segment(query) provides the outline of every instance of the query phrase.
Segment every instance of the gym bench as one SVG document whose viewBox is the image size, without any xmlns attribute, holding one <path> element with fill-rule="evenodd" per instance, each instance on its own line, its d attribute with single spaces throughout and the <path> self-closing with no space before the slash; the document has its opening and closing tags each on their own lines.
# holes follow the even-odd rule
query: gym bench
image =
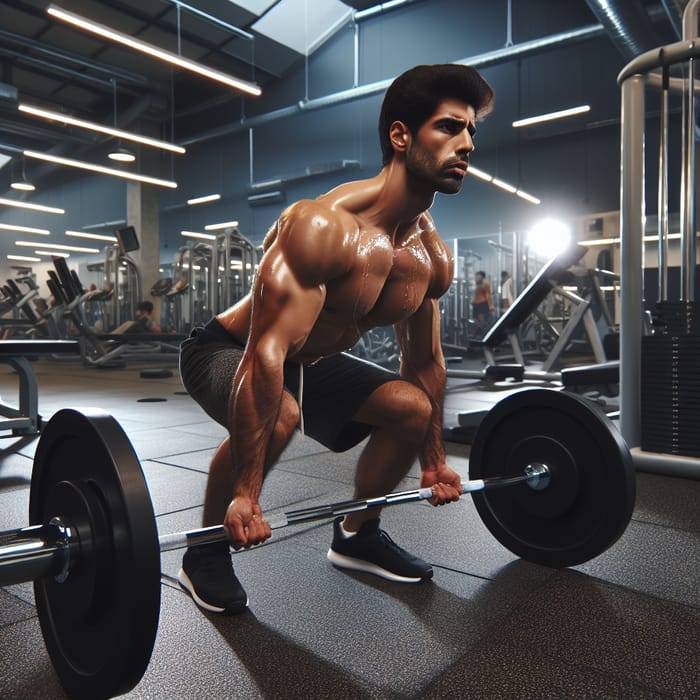
<svg viewBox="0 0 700 700">
<path fill-rule="evenodd" d="M 19 409 L 0 401 L 0 430 L 11 431 L 13 436 L 32 435 L 41 432 L 42 420 L 38 411 L 38 390 L 36 378 L 29 357 L 43 357 L 68 354 L 79 355 L 80 347 L 77 341 L 13 339 L 0 341 L 0 362 L 12 366 L 18 374 L 19 386 Z"/>
</svg>

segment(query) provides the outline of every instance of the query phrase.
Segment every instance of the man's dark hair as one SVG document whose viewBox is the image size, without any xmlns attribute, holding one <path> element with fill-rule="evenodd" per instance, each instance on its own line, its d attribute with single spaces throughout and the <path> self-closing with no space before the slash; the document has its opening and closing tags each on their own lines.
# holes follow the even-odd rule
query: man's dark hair
<svg viewBox="0 0 700 700">
<path fill-rule="evenodd" d="M 509 272 L 505 270 L 504 269 L 501 273 L 501 277 L 504 278 L 506 278 L 510 276 Z"/>
<path fill-rule="evenodd" d="M 152 302 L 145 300 L 147 301 L 142 301 L 137 304 L 136 310 L 145 312 L 149 314 L 153 312 L 154 307 Z"/>
<path fill-rule="evenodd" d="M 476 272 L 475 275 L 480 275 L 484 278 L 486 278 L 486 272 L 484 271 L 480 270 Z"/>
<path fill-rule="evenodd" d="M 490 112 L 493 106 L 494 96 L 493 90 L 474 68 L 457 64 L 419 65 L 405 72 L 394 80 L 386 92 L 382 105 L 379 121 L 379 132 L 384 166 L 393 159 L 394 152 L 389 136 L 390 125 L 397 120 L 403 122 L 414 136 L 419 129 L 434 113 L 440 103 L 447 99 L 455 99 L 471 106 L 475 111 L 477 118 L 482 118 Z"/>
</svg>

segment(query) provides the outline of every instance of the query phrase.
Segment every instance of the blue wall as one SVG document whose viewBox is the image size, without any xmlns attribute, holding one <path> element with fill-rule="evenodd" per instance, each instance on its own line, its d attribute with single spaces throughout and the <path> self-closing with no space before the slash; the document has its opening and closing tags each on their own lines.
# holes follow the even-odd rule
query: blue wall
<svg viewBox="0 0 700 700">
<path fill-rule="evenodd" d="M 461 195 L 437 198 L 432 212 L 445 239 L 492 231 L 522 229 L 546 215 L 572 216 L 618 208 L 619 153 L 618 94 L 615 80 L 623 62 L 606 36 L 483 70 L 497 93 L 495 112 L 478 128 L 473 164 L 543 199 L 539 208 L 474 178 L 468 178 Z M 432 0 L 365 22 L 360 29 L 360 84 L 390 78 L 418 63 L 458 60 L 505 45 L 506 1 L 488 3 L 460 0 Z M 362 169 L 290 182 L 284 186 L 287 202 L 320 194 L 345 180 L 371 176 L 381 167 L 376 127 L 381 98 L 377 96 L 275 121 L 254 129 L 254 180 L 264 180 L 341 159 L 359 159 Z M 179 230 L 228 219 L 238 219 L 242 232 L 259 243 L 284 204 L 252 208 L 247 204 L 249 174 L 248 131 L 189 146 L 187 161 L 178 161 L 176 173 L 181 188 L 169 196 L 171 204 L 208 191 L 220 191 L 225 198 L 216 204 L 163 213 L 161 235 L 170 250 L 181 244 Z M 557 3 L 534 0 L 520 0 L 515 4 L 514 39 L 515 43 L 595 22 L 583 3 Z M 327 95 L 353 86 L 353 32 L 348 26 L 309 59 L 309 98 Z M 281 83 L 268 89 L 262 99 L 245 103 L 248 116 L 295 104 L 305 96 L 305 71 L 302 65 Z M 589 115 L 555 125 L 516 131 L 509 125 L 515 118 L 586 102 L 593 106 Z M 230 107 L 233 123 L 240 118 L 240 104 Z M 596 128 L 583 128 L 591 122 L 604 123 Z"/>
<path fill-rule="evenodd" d="M 605 35 L 598 38 L 483 70 L 497 94 L 495 111 L 478 129 L 473 164 L 543 199 L 538 207 L 474 178 L 468 178 L 460 196 L 436 198 L 433 213 L 444 239 L 503 230 L 523 230 L 546 215 L 573 216 L 619 208 L 619 141 L 617 76 L 623 60 Z M 392 77 L 418 63 L 458 60 L 503 47 L 506 39 L 506 0 L 426 0 L 360 24 L 360 84 Z M 177 191 L 162 190 L 160 231 L 163 262 L 171 261 L 185 240 L 179 235 L 182 229 L 201 230 L 206 223 L 238 219 L 241 231 L 258 244 L 285 204 L 254 207 L 248 205 L 250 161 L 247 129 L 190 145 L 186 156 L 161 157 L 160 174 L 180 182 Z M 345 180 L 371 176 L 381 167 L 376 125 L 382 96 L 372 97 L 271 122 L 254 129 L 254 180 L 263 180 L 343 159 L 359 160 L 360 169 L 291 181 L 283 187 L 287 203 L 322 193 Z M 124 183 L 105 176 L 83 176 L 62 170 L 32 196 L 33 200 L 62 205 L 69 211 L 65 218 L 0 211 L 0 220 L 63 229 L 124 217 L 126 202 Z M 595 23 L 584 1 L 520 0 L 514 4 L 513 39 L 515 43 Z M 237 124 L 243 109 L 248 116 L 299 103 L 305 96 L 306 77 L 303 62 L 281 80 L 266 87 L 263 98 L 232 101 L 202 116 L 202 124 L 194 127 L 195 134 L 216 125 Z M 353 31 L 349 25 L 318 50 L 307 62 L 310 99 L 350 88 L 353 80 Z M 582 103 L 592 104 L 589 115 L 525 130 L 510 128 L 515 118 Z M 222 201 L 196 207 L 183 206 L 188 197 L 220 191 Z M 176 139 L 193 135 L 176 131 Z"/>
</svg>

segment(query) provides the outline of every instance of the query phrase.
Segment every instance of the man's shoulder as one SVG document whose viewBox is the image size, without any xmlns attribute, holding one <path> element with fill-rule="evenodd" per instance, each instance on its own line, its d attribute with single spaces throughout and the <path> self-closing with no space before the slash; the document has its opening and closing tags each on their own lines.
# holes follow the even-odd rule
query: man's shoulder
<svg viewBox="0 0 700 700">
<path fill-rule="evenodd" d="M 333 227 L 351 222 L 356 223 L 355 217 L 341 206 L 335 206 L 324 198 L 317 199 L 306 199 L 298 200 L 287 208 L 280 216 L 279 223 L 296 223 L 311 224 L 325 228 Z"/>
<path fill-rule="evenodd" d="M 336 210 L 325 203 L 309 199 L 296 202 L 286 209 L 280 217 L 274 229 L 274 235 L 268 247 L 274 244 L 283 254 L 293 269 L 304 278 L 327 279 L 343 273 L 349 268 L 358 228 L 356 220 L 346 212 Z"/>
</svg>

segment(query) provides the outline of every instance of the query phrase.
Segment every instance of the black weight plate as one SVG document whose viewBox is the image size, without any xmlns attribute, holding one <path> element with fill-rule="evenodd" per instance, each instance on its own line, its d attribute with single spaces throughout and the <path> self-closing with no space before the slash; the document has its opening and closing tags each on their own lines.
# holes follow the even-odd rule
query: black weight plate
<svg viewBox="0 0 700 700">
<path fill-rule="evenodd" d="M 77 534 L 79 545 L 71 555 L 71 571 L 63 583 L 50 576 L 36 580 L 34 586 L 39 619 L 47 648 L 60 680 L 71 697 L 96 699 L 110 697 L 128 692 L 139 682 L 149 663 L 157 630 L 160 605 L 160 555 L 155 516 L 141 468 L 130 442 L 117 422 L 109 415 L 92 409 L 84 413 L 67 408 L 54 415 L 42 433 L 34 461 L 30 498 L 30 524 L 44 524 L 56 515 Z"/>
<path fill-rule="evenodd" d="M 631 518 L 635 499 L 635 477 L 630 453 L 620 434 L 604 414 L 578 397 L 566 393 L 543 389 L 533 389 L 515 393 L 498 403 L 488 414 L 480 426 L 471 451 L 469 473 L 470 479 L 479 479 L 522 475 L 527 464 L 544 463 L 550 468 L 551 484 L 543 490 L 535 490 L 526 484 L 472 493 L 476 507 L 487 528 L 503 545 L 522 558 L 540 564 L 557 567 L 571 566 L 582 563 L 600 554 L 619 538 Z"/>
</svg>

